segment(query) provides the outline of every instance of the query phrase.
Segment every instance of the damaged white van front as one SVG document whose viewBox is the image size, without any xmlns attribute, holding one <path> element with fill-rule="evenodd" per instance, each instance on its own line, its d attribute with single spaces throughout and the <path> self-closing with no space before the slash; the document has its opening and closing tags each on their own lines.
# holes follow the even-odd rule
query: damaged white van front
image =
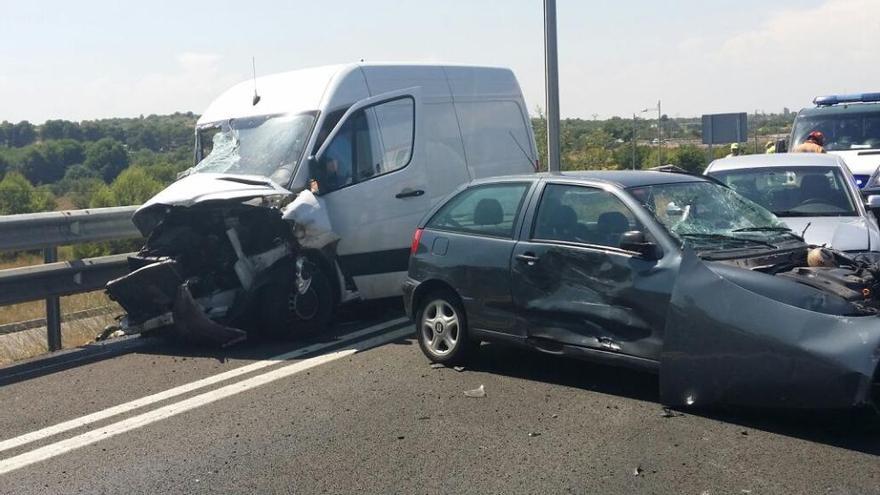
<svg viewBox="0 0 880 495">
<path fill-rule="evenodd" d="M 142 250 L 130 259 L 131 274 L 108 283 L 108 294 L 128 311 L 123 325 L 128 333 L 170 327 L 179 334 L 224 345 L 242 340 L 250 331 L 293 337 L 325 327 L 338 303 L 399 295 L 408 260 L 410 236 L 421 215 L 457 186 L 474 178 L 535 171 L 538 155 L 521 91 L 511 71 L 499 68 L 392 64 L 354 64 L 301 70 L 259 78 L 231 88 L 210 105 L 196 125 L 195 165 L 136 212 L 133 221 L 148 239 Z"/>
</svg>

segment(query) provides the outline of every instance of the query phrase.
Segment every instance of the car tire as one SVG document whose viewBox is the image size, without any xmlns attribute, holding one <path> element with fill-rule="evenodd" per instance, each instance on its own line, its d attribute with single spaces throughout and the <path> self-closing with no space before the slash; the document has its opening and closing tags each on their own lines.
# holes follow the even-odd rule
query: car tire
<svg viewBox="0 0 880 495">
<path fill-rule="evenodd" d="M 440 290 L 429 293 L 422 299 L 417 311 L 415 320 L 418 342 L 423 353 L 433 362 L 445 364 L 461 364 L 479 343 L 471 340 L 468 331 L 466 315 L 458 297 L 449 290 Z"/>
<path fill-rule="evenodd" d="M 331 283 L 327 275 L 315 264 L 307 262 L 306 268 L 310 274 L 311 281 L 307 290 L 303 294 L 299 293 L 292 273 L 280 282 L 267 286 L 264 295 L 262 314 L 262 330 L 271 337 L 286 340 L 296 340 L 320 333 L 327 329 L 333 316 L 334 302 Z"/>
</svg>

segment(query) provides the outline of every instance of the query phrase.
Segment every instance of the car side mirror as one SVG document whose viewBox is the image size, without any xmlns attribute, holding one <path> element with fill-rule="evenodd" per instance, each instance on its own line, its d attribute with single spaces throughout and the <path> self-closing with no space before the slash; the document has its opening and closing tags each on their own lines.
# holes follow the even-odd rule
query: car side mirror
<svg viewBox="0 0 880 495">
<path fill-rule="evenodd" d="M 655 260 L 660 258 L 660 252 L 659 248 L 655 243 L 650 241 L 642 231 L 636 230 L 624 232 L 621 237 L 619 247 L 624 250 L 638 253 L 644 258 L 650 260 Z"/>
<path fill-rule="evenodd" d="M 870 210 L 875 210 L 880 209 L 880 195 L 868 195 L 866 202 L 866 207 Z"/>
</svg>

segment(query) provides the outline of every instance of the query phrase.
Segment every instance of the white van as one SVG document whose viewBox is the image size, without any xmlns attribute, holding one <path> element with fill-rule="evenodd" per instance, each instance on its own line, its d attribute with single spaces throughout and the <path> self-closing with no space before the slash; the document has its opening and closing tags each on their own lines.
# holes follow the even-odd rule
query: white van
<svg viewBox="0 0 880 495">
<path fill-rule="evenodd" d="M 509 69 L 466 66 L 364 63 L 311 68 L 262 77 L 236 85 L 218 97 L 197 121 L 195 164 L 184 176 L 141 207 L 132 220 L 147 235 L 166 220 L 167 213 L 200 205 L 257 202 L 283 207 L 283 219 L 319 227 L 323 234 L 300 239 L 305 255 L 320 279 L 328 279 L 333 300 L 321 306 L 357 299 L 373 299 L 399 295 L 406 271 L 412 232 L 423 215 L 439 200 L 465 182 L 484 177 L 535 172 L 537 165 L 537 152 L 526 105 L 515 76 Z M 220 236 L 229 237 L 238 258 L 236 270 L 243 287 L 249 284 L 256 266 L 271 265 L 282 251 L 261 260 L 250 259 L 269 252 L 269 245 L 249 249 L 245 240 L 259 234 L 243 232 L 255 220 L 225 219 L 232 233 L 219 231 Z M 192 297 L 205 308 L 216 307 L 217 302 L 206 298 L 217 291 Z M 326 299 L 325 291 L 318 290 L 318 299 Z M 132 269 L 142 268 L 145 262 L 138 262 Z"/>
</svg>

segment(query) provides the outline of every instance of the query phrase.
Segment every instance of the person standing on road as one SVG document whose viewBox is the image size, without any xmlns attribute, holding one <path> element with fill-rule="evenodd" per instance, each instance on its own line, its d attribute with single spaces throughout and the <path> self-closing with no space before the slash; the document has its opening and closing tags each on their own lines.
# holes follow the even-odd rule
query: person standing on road
<svg viewBox="0 0 880 495">
<path fill-rule="evenodd" d="M 815 130 L 810 132 L 805 141 L 796 147 L 792 152 L 815 153 L 826 153 L 824 146 L 824 137 L 823 133 L 817 130 Z"/>
<path fill-rule="evenodd" d="M 741 154 L 741 150 L 739 144 L 740 143 L 732 143 L 730 146 L 730 152 L 727 156 L 727 157 L 731 157 L 740 156 Z"/>
<path fill-rule="evenodd" d="M 776 152 L 776 143 L 773 141 L 767 141 L 765 145 L 765 154 L 775 154 Z"/>
</svg>

